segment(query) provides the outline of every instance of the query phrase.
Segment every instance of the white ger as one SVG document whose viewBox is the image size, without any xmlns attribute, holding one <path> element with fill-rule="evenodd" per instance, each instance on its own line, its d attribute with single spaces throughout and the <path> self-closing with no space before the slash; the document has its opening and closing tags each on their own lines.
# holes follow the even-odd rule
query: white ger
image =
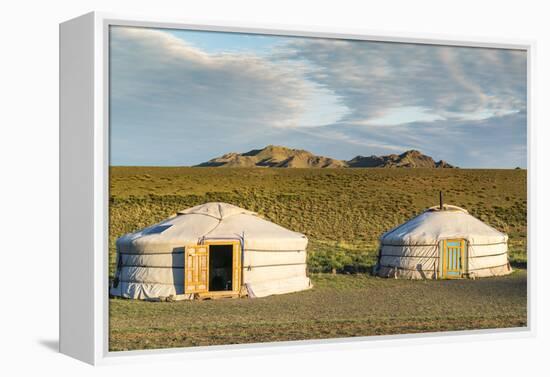
<svg viewBox="0 0 550 377">
<path fill-rule="evenodd" d="M 291 231 L 259 217 L 256 213 L 225 203 L 207 203 L 178 212 L 168 219 L 139 231 L 122 236 L 117 241 L 117 267 L 110 291 L 110 295 L 136 299 L 187 299 L 195 297 L 239 296 L 245 294 L 251 297 L 257 297 L 294 292 L 311 288 L 311 283 L 306 274 L 306 249 L 308 241 L 305 235 Z"/>
<path fill-rule="evenodd" d="M 381 236 L 378 260 L 375 271 L 379 276 L 388 277 L 398 277 L 414 279 L 441 279 L 486 277 L 510 274 L 512 270 L 508 260 L 508 236 L 472 216 L 464 208 L 444 204 L 428 209 L 421 214 L 406 222 L 390 230 Z"/>
</svg>

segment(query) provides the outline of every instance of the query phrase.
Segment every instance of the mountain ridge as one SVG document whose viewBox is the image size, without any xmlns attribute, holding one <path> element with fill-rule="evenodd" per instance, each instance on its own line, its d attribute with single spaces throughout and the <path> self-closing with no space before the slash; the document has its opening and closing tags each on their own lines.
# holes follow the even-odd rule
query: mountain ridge
<svg viewBox="0 0 550 377">
<path fill-rule="evenodd" d="M 417 150 L 409 150 L 399 154 L 393 154 L 378 156 L 374 155 L 368 156 L 359 155 L 349 160 L 340 160 L 329 157 L 317 155 L 302 149 L 294 149 L 281 146 L 269 145 L 260 149 L 255 149 L 242 153 L 231 152 L 199 164 L 194 167 L 248 167 L 271 168 L 457 168 L 443 160 L 436 161 L 431 157 L 423 154 Z"/>
</svg>

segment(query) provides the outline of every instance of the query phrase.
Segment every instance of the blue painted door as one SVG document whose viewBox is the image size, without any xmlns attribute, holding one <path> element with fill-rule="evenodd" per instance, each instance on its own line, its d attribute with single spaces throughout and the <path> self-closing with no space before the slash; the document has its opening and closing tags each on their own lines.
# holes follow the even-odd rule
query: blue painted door
<svg viewBox="0 0 550 377">
<path fill-rule="evenodd" d="M 464 249 L 464 240 L 444 240 L 443 261 L 443 278 L 461 278 L 463 269 Z"/>
</svg>

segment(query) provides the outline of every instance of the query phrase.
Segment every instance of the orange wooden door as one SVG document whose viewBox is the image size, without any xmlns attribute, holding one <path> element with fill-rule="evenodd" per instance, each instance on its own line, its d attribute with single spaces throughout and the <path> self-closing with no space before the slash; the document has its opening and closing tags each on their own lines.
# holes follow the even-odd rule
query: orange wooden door
<svg viewBox="0 0 550 377">
<path fill-rule="evenodd" d="M 192 245 L 190 246 L 186 246 L 185 251 L 185 293 L 201 293 L 208 292 L 209 258 L 209 250 L 207 245 Z"/>
<path fill-rule="evenodd" d="M 242 268 L 241 267 L 241 249 L 240 244 L 241 243 L 237 242 L 233 244 L 233 271 L 232 275 L 233 279 L 233 291 L 239 292 L 242 284 L 241 279 Z"/>
</svg>

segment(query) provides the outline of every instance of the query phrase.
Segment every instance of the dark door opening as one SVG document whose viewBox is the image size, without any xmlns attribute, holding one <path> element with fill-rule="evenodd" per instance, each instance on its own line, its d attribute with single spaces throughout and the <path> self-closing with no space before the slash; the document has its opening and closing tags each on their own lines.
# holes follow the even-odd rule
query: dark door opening
<svg viewBox="0 0 550 377">
<path fill-rule="evenodd" d="M 233 247 L 232 243 L 227 245 L 210 245 L 209 250 L 209 291 L 233 291 L 233 286 L 232 278 L 233 270 Z"/>
</svg>

